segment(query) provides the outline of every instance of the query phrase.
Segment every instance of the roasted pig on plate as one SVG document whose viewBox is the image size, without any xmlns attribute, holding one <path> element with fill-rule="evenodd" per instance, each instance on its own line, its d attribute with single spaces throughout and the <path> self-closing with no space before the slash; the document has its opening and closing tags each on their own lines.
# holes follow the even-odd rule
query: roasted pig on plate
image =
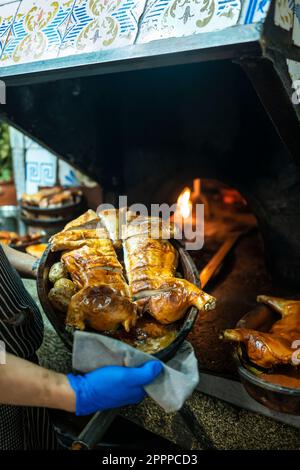
<svg viewBox="0 0 300 470">
<path fill-rule="evenodd" d="M 41 190 L 36 193 L 32 194 L 23 193 L 21 198 L 23 204 L 34 206 L 40 206 L 41 203 L 44 199 L 47 200 L 55 195 L 60 193 L 61 189 L 59 186 L 53 186 L 55 187 L 45 188 Z"/>
<path fill-rule="evenodd" d="M 279 365 L 296 365 L 294 360 L 295 354 L 294 342 L 300 339 L 300 301 L 289 300 L 261 295 L 257 297 L 258 302 L 268 305 L 283 317 L 274 323 L 269 332 L 263 332 L 245 328 L 228 329 L 224 331 L 224 339 L 228 341 L 239 342 L 245 345 L 249 359 L 259 366 L 268 369 L 272 368 Z"/>
<path fill-rule="evenodd" d="M 58 207 L 75 202 L 77 197 L 82 195 L 82 191 L 77 188 L 71 188 L 65 189 L 59 186 L 53 186 L 55 187 L 44 188 L 36 193 L 31 195 L 24 193 L 21 198 L 23 206 L 33 206 L 41 208 L 49 208 Z"/>
<path fill-rule="evenodd" d="M 128 332 L 136 324 L 138 308 L 141 316 L 150 313 L 154 320 L 165 326 L 175 322 L 183 317 L 189 307 L 194 306 L 201 310 L 214 308 L 216 300 L 187 280 L 176 277 L 178 254 L 173 245 L 164 238 L 176 235 L 176 228 L 173 223 L 163 221 L 157 217 L 140 217 L 129 211 L 120 213 L 115 209 L 102 211 L 97 215 L 94 211 L 89 211 L 68 224 L 63 231 L 53 236 L 51 240 L 51 251 L 62 251 L 61 264 L 49 272 L 51 278 L 56 286 L 58 276 L 68 273 L 77 291 L 68 300 L 66 324 L 82 330 L 88 326 L 99 331 L 120 331 L 120 325 Z M 122 266 L 114 250 L 122 244 L 128 285 L 125 279 Z M 174 336 L 174 332 L 167 330 L 169 339 Z"/>
</svg>

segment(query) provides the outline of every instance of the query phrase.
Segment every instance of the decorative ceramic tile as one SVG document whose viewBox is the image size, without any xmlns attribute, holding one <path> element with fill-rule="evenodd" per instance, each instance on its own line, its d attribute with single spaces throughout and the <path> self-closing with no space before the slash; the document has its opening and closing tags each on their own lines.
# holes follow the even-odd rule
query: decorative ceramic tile
<svg viewBox="0 0 300 470">
<path fill-rule="evenodd" d="M 293 29 L 292 38 L 295 45 L 300 46 L 300 0 L 295 0 L 294 18 Z"/>
<path fill-rule="evenodd" d="M 59 181 L 61 185 L 68 186 L 76 186 L 80 185 L 80 182 L 76 175 L 76 170 L 71 165 L 64 161 L 60 159 L 58 161 L 58 167 Z"/>
<path fill-rule="evenodd" d="M 275 6 L 275 10 L 274 19 L 275 24 L 283 29 L 288 31 L 292 28 L 294 19 L 294 0 L 276 0 Z"/>
<path fill-rule="evenodd" d="M 238 22 L 240 24 L 248 24 L 260 22 L 264 21 L 268 12 L 272 0 L 244 0 L 242 7 L 240 18 Z"/>
<path fill-rule="evenodd" d="M 0 57 L 2 57 L 5 46 L 9 44 L 12 39 L 11 32 L 13 22 L 19 6 L 20 6 L 20 1 L 13 1 L 5 4 L 1 3 L 0 6 Z"/>
<path fill-rule="evenodd" d="M 68 27 L 68 31 L 65 37 L 60 51 L 60 55 L 79 53 L 113 48 L 134 44 L 138 30 L 139 19 L 144 10 L 145 4 L 145 0 L 76 0 L 75 4 Z"/>
<path fill-rule="evenodd" d="M 31 145 L 29 147 L 26 152 L 26 193 L 32 194 L 38 191 L 39 186 L 51 186 L 56 183 L 57 171 L 57 157 L 45 149 L 34 142 L 31 141 Z M 26 141 L 26 147 L 28 144 L 26 139 Z"/>
<path fill-rule="evenodd" d="M 294 105 L 299 104 L 300 100 L 300 62 L 299 62 L 292 60 L 287 59 L 287 64 L 292 84 L 292 88 L 295 90 L 291 98 L 293 103 L 296 104 Z"/>
<path fill-rule="evenodd" d="M 13 24 L 11 32 L 11 41 L 5 48 L 5 58 L 8 63 L 22 63 L 37 60 L 52 58 L 58 55 L 59 48 L 67 26 L 68 19 L 72 11 L 74 0 L 46 1 L 48 0 L 22 0 L 21 4 Z"/>
<path fill-rule="evenodd" d="M 143 43 L 162 38 L 186 36 L 199 33 L 223 29 L 236 24 L 238 20 L 240 12 L 241 4 L 240 0 L 149 0 L 143 18 L 137 42 Z"/>
</svg>

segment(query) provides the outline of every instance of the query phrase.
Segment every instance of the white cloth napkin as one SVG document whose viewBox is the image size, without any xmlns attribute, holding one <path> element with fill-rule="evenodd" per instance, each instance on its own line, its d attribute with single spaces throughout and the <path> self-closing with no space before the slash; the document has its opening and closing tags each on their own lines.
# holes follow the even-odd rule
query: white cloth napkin
<svg viewBox="0 0 300 470">
<path fill-rule="evenodd" d="M 174 412 L 180 409 L 186 400 L 192 393 L 199 381 L 198 365 L 192 345 L 185 340 L 174 357 L 163 366 L 163 372 L 150 384 L 144 387 L 148 395 L 154 400 L 167 412 Z M 79 372 L 85 373 L 100 367 L 108 365 L 116 365 L 134 367 L 139 366 L 150 360 L 155 359 L 151 355 L 138 350 L 127 344 L 122 342 L 99 334 L 77 331 L 74 333 L 73 356 L 73 369 Z"/>
</svg>

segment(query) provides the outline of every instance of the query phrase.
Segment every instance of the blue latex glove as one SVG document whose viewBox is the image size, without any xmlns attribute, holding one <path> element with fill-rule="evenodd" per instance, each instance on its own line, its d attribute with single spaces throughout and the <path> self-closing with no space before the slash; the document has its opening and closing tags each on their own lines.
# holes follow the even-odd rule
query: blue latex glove
<svg viewBox="0 0 300 470">
<path fill-rule="evenodd" d="M 80 375 L 68 374 L 67 376 L 71 386 L 75 392 L 76 398 L 76 416 L 92 414 L 97 411 L 119 407 L 140 402 L 146 395 L 143 386 L 149 384 L 161 373 L 163 366 L 158 360 L 150 361 L 139 367 L 134 368 L 117 366 L 108 366 L 97 369 L 84 375 Z"/>
</svg>

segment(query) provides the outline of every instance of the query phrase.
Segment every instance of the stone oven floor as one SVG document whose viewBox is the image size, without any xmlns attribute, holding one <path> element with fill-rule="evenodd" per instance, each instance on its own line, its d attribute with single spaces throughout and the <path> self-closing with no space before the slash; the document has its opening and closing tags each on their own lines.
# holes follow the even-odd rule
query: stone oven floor
<svg viewBox="0 0 300 470">
<path fill-rule="evenodd" d="M 123 408 L 122 416 L 184 448 L 191 449 L 300 449 L 300 430 L 256 413 L 245 410 L 199 392 L 195 391 L 179 413 L 167 414 L 158 407 L 151 399 L 147 399 L 139 406 Z M 207 289 L 219 299 L 218 306 L 215 311 L 200 317 L 188 339 L 193 343 L 201 368 L 225 376 L 234 375 L 234 367 L 231 357 L 231 347 L 220 343 L 219 334 L 224 328 L 234 326 L 240 317 L 255 305 L 256 294 L 265 293 L 273 293 L 279 295 L 285 294 L 273 289 L 264 267 L 261 241 L 255 230 L 241 239 L 220 273 Z M 45 336 L 39 355 L 41 365 L 62 372 L 71 371 L 71 356 L 53 329 L 44 312 Z M 34 299 L 38 302 L 35 281 L 25 280 L 24 282 Z M 205 253 L 195 260 L 200 269 Z"/>
</svg>

